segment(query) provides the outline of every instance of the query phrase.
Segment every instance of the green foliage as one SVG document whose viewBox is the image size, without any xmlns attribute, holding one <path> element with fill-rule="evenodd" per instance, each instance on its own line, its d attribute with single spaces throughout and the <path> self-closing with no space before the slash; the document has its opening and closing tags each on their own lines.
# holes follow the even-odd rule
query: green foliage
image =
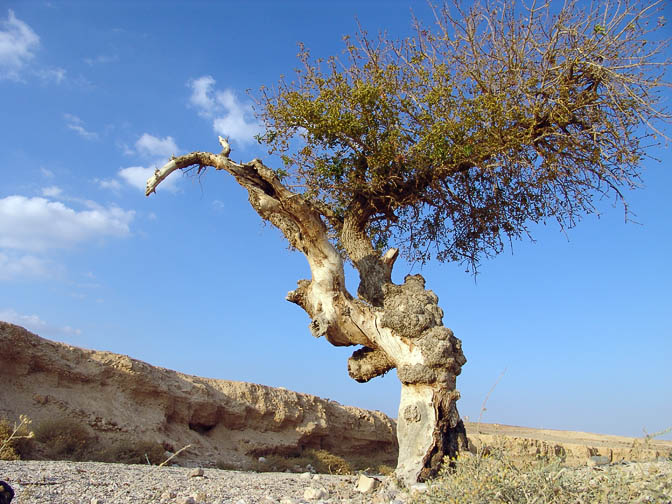
<svg viewBox="0 0 672 504">
<path fill-rule="evenodd" d="M 647 471 L 633 471 L 624 466 L 613 466 L 607 472 L 585 467 L 571 470 L 562 466 L 559 459 L 549 460 L 545 459 L 523 461 L 515 460 L 501 450 L 493 450 L 487 455 L 468 455 L 459 457 L 452 468 L 446 463 L 440 477 L 430 483 L 426 494 L 416 494 L 411 502 L 418 504 L 440 503 L 469 504 L 521 504 L 525 503 L 572 504 L 580 502 L 593 503 L 667 502 L 672 492 L 672 479 L 652 465 Z"/>
<path fill-rule="evenodd" d="M 643 6 L 637 1 L 616 4 L 601 2 L 591 10 L 583 10 L 577 1 L 570 1 L 559 11 L 553 11 L 550 1 L 527 9 L 522 2 L 490 2 L 463 8 L 460 2 L 435 8 L 437 26 L 433 31 L 416 21 L 416 36 L 403 40 L 369 39 L 363 31 L 356 38 L 345 37 L 345 58 L 314 59 L 302 45 L 298 56 L 301 63 L 293 82 L 281 81 L 275 90 L 262 89 L 259 103 L 267 131 L 257 139 L 283 158 L 282 177 L 305 189 L 305 195 L 328 206 L 325 214 L 337 237 L 343 219 L 353 215 L 373 242 L 386 243 L 393 238 L 410 258 L 463 261 L 475 268 L 480 257 L 500 253 L 505 239 L 527 235 L 529 223 L 552 219 L 569 228 L 583 215 L 595 212 L 594 200 L 606 194 L 621 198 L 623 189 L 638 185 L 640 164 L 652 142 L 655 121 L 669 122 L 670 117 L 659 106 L 662 90 L 671 85 L 661 79 L 670 62 L 665 56 L 667 42 L 654 34 L 661 26 L 648 26 L 662 6 Z"/>
</svg>

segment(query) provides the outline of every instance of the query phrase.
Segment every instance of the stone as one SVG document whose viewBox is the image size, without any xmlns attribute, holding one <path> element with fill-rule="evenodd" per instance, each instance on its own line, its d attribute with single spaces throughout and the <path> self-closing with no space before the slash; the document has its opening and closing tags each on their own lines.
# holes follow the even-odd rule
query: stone
<svg viewBox="0 0 672 504">
<path fill-rule="evenodd" d="M 206 492 L 202 491 L 198 491 L 192 495 L 194 499 L 195 500 L 200 503 L 205 502 L 209 499 L 208 498 Z"/>
<path fill-rule="evenodd" d="M 299 501 L 289 497 L 284 497 L 280 499 L 280 504 L 298 504 Z"/>
<path fill-rule="evenodd" d="M 188 476 L 191 477 L 204 477 L 204 470 L 201 468 L 195 468 L 190 471 Z"/>
<path fill-rule="evenodd" d="M 410 486 L 411 493 L 412 492 L 423 493 L 427 491 L 429 486 L 425 483 L 417 483 Z"/>
<path fill-rule="evenodd" d="M 177 497 L 177 493 L 175 491 L 169 490 L 165 490 L 161 495 L 161 500 L 164 501 L 168 501 Z"/>
<path fill-rule="evenodd" d="M 305 472 L 300 475 L 299 478 L 303 480 L 310 480 L 311 478 L 311 473 L 309 472 Z"/>
<path fill-rule="evenodd" d="M 611 462 L 609 457 L 596 455 L 597 456 L 592 456 L 588 459 L 587 464 L 590 467 L 605 465 L 609 464 Z"/>
<path fill-rule="evenodd" d="M 328 493 L 322 488 L 309 487 L 304 490 L 304 498 L 307 500 L 314 500 L 325 499 L 328 497 Z"/>
<path fill-rule="evenodd" d="M 357 491 L 364 494 L 370 494 L 380 485 L 380 481 L 376 478 L 372 478 L 362 474 L 359 477 L 356 484 L 355 489 Z"/>
<path fill-rule="evenodd" d="M 189 496 L 187 497 L 181 497 L 176 500 L 176 503 L 179 504 L 197 504 L 193 497 Z"/>
<path fill-rule="evenodd" d="M 102 499 L 95 497 L 91 499 L 90 504 L 104 504 L 104 502 Z"/>
<path fill-rule="evenodd" d="M 258 460 L 259 463 L 266 463 L 267 459 L 264 457 L 259 457 Z"/>
</svg>

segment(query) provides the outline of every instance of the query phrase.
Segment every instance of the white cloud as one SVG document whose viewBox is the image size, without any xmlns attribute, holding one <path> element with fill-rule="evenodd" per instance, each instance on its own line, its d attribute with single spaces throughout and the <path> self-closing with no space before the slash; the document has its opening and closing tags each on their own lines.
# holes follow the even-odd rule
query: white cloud
<svg viewBox="0 0 672 504">
<path fill-rule="evenodd" d="M 27 62 L 34 57 L 34 51 L 39 45 L 39 36 L 25 23 L 17 18 L 12 10 L 8 10 L 8 19 L 4 20 L 0 20 L 0 79 L 5 78 L 15 80 L 19 80 L 20 76 L 20 72 Z"/>
<path fill-rule="evenodd" d="M 155 173 L 156 166 L 152 167 L 132 166 L 120 170 L 118 174 L 127 184 L 139 189 L 144 192 L 146 188 L 146 182 Z M 178 189 L 176 184 L 179 178 L 174 175 L 167 178 L 161 183 L 161 188 L 175 193 Z"/>
<path fill-rule="evenodd" d="M 127 184 L 144 191 L 146 186 L 146 182 L 155 170 L 152 168 L 137 166 L 132 166 L 120 170 L 118 174 Z"/>
<path fill-rule="evenodd" d="M 93 179 L 102 189 L 109 189 L 115 191 L 121 190 L 122 185 L 118 180 L 114 179 Z"/>
<path fill-rule="evenodd" d="M 204 76 L 202 77 L 191 81 L 189 85 L 192 89 L 192 94 L 190 98 L 190 103 L 198 109 L 199 114 L 210 118 L 214 112 L 215 102 L 211 97 L 212 91 L 215 81 L 211 76 Z"/>
<path fill-rule="evenodd" d="M 169 136 L 162 139 L 146 133 L 144 133 L 135 143 L 137 153 L 146 157 L 158 157 L 165 161 L 171 156 L 176 154 L 179 150 L 173 138 Z"/>
<path fill-rule="evenodd" d="M 53 68 L 41 69 L 36 72 L 37 76 L 46 82 L 54 82 L 58 84 L 64 81 L 67 71 L 64 69 L 59 67 Z"/>
<path fill-rule="evenodd" d="M 50 170 L 46 169 L 48 168 L 41 167 L 40 170 L 42 174 L 45 178 L 52 178 L 54 177 L 54 173 Z"/>
<path fill-rule="evenodd" d="M 98 138 L 98 134 L 94 132 L 88 131 L 84 126 L 84 122 L 78 117 L 71 114 L 65 113 L 64 117 L 66 121 L 66 126 L 70 129 L 78 133 L 82 137 L 88 140 L 95 140 Z"/>
<path fill-rule="evenodd" d="M 20 314 L 13 309 L 10 308 L 6 309 L 0 309 L 0 320 L 21 326 L 41 336 L 50 337 L 66 335 L 80 335 L 82 331 L 68 325 L 60 327 L 54 326 L 49 324 L 43 320 L 36 314 L 28 315 Z"/>
<path fill-rule="evenodd" d="M 42 188 L 41 192 L 43 196 L 48 197 L 56 198 L 62 194 L 62 190 L 60 187 L 56 186 L 52 186 L 48 187 Z"/>
<path fill-rule="evenodd" d="M 50 278 L 56 273 L 60 273 L 60 268 L 47 259 L 40 258 L 33 255 L 21 255 L 7 254 L 0 252 L 0 281 L 5 281 L 20 278 Z"/>
<path fill-rule="evenodd" d="M 234 142 L 245 144 L 254 142 L 254 136 L 261 132 L 262 128 L 255 116 L 250 102 L 240 102 L 234 91 L 230 89 L 218 90 L 213 89 L 216 82 L 211 76 L 204 76 L 193 80 L 188 84 L 192 91 L 189 102 L 197 109 L 199 115 L 212 120 L 213 129 L 217 134 L 227 137 Z"/>
<path fill-rule="evenodd" d="M 180 150 L 172 136 L 162 138 L 145 133 L 135 142 L 135 150 L 125 148 L 125 154 L 136 154 L 148 162 L 141 165 L 123 168 L 118 171 L 117 176 L 127 185 L 139 189 L 144 193 L 147 179 L 152 176 L 156 169 L 166 163 L 171 156 L 178 154 Z M 116 179 L 97 180 L 96 181 L 101 188 L 117 190 L 121 187 Z M 176 193 L 178 177 L 172 176 L 162 182 L 160 187 Z"/>
<path fill-rule="evenodd" d="M 56 248 L 68 248 L 78 243 L 110 236 L 122 237 L 130 235 L 130 223 L 134 217 L 134 211 L 127 211 L 115 206 L 105 208 L 93 202 L 85 202 L 89 210 L 76 211 L 60 202 L 51 201 L 40 197 L 28 198 L 17 194 L 0 199 L 0 247 L 35 252 L 42 252 Z"/>
</svg>

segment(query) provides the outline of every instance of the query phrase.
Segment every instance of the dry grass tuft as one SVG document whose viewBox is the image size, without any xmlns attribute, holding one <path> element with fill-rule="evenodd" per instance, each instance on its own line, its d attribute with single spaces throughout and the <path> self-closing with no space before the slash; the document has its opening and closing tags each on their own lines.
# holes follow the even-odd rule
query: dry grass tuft
<svg viewBox="0 0 672 504">
<path fill-rule="evenodd" d="M 28 441 L 33 438 L 34 434 L 30 429 L 31 419 L 25 415 L 20 415 L 19 423 L 13 425 L 6 419 L 0 419 L 0 460 L 15 460 L 20 459 L 22 454 L 25 451 Z"/>
<path fill-rule="evenodd" d="M 292 454 L 284 455 L 274 454 L 264 455 L 265 462 L 254 462 L 252 470 L 259 472 L 306 472 L 309 465 L 314 472 L 324 474 L 349 475 L 361 472 L 389 475 L 394 471 L 395 460 L 375 460 L 365 457 L 344 457 L 323 449 L 308 449 L 299 454 Z M 237 469 L 224 459 L 217 463 L 217 467 L 221 469 Z"/>
<path fill-rule="evenodd" d="M 418 504 L 434 503 L 477 504 L 510 504 L 537 503 L 554 504 L 599 503 L 609 504 L 638 502 L 643 503 L 668 503 L 672 494 L 672 473 L 659 470 L 655 462 L 646 469 L 624 465 L 612 466 L 608 468 L 587 468 L 571 469 L 563 466 L 560 458 L 541 458 L 537 460 L 515 460 L 499 448 L 491 448 L 489 454 L 462 454 L 454 461 L 451 468 L 447 463 L 437 479 L 429 483 L 427 493 L 414 495 L 412 502 Z"/>
<path fill-rule="evenodd" d="M 51 460 L 64 460 L 77 461 L 90 460 L 89 456 L 95 446 L 95 438 L 85 426 L 71 419 L 65 418 L 57 418 L 41 422 L 35 430 L 35 439 L 39 446 L 39 450 L 44 458 Z"/>
</svg>

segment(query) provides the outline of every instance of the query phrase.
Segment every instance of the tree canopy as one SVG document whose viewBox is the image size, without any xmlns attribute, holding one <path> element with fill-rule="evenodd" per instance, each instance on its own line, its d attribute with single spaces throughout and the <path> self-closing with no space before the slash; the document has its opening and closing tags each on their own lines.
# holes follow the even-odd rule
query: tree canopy
<svg viewBox="0 0 672 504">
<path fill-rule="evenodd" d="M 299 54 L 301 65 L 292 80 L 282 79 L 275 88 L 263 88 L 257 104 L 267 131 L 258 138 L 274 154 L 280 154 L 285 165 L 276 173 L 305 197 L 327 221 L 336 244 L 341 245 L 343 226 L 348 219 L 381 251 L 393 241 L 410 260 L 458 261 L 475 271 L 480 259 L 500 253 L 507 241 L 529 234 L 529 224 L 555 220 L 563 227 L 572 227 L 582 216 L 596 212 L 596 200 L 605 196 L 623 201 L 623 189 L 638 186 L 645 152 L 663 136 L 657 127 L 671 119 L 663 104 L 664 90 L 672 85 L 664 80 L 671 59 L 664 54 L 670 40 L 660 37 L 662 0 L 644 6 L 639 1 L 582 2 L 567 0 L 558 11 L 556 2 L 530 2 L 486 1 L 466 8 L 458 1 L 433 7 L 434 26 L 414 21 L 414 36 L 397 41 L 384 34 L 372 39 L 362 30 L 354 37 L 346 37 L 343 58 L 314 59 L 303 45 Z"/>
</svg>

